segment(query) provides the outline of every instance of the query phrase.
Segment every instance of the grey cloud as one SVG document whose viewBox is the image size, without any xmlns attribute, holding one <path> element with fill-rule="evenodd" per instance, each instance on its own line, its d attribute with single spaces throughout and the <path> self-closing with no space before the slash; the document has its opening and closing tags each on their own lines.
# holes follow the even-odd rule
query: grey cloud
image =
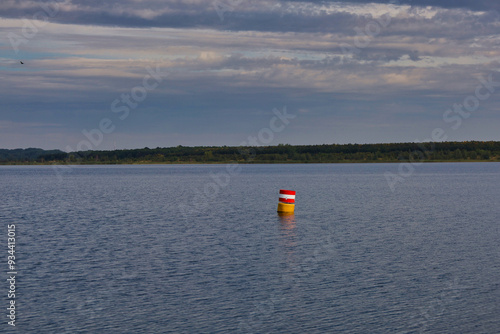
<svg viewBox="0 0 500 334">
<path fill-rule="evenodd" d="M 209 28 L 224 30 L 289 31 L 297 31 L 308 32 L 319 31 L 324 32 L 349 31 L 364 20 L 356 15 L 344 13 L 327 14 L 317 10 L 316 5 L 340 1 L 275 1 L 235 2 L 231 0 L 216 0 L 229 7 L 225 8 L 224 18 L 221 22 L 214 6 L 215 1 L 160 1 L 152 0 L 139 2 L 131 1 L 97 1 L 69 0 L 64 4 L 59 5 L 60 0 L 41 2 L 55 14 L 49 19 L 54 22 L 69 24 L 96 25 L 134 27 Z M 468 0 L 454 1 L 407 0 L 396 3 L 407 4 L 414 6 L 430 6 L 446 8 L 466 8 L 472 10 L 494 11 L 499 9 L 498 2 L 487 0 L 472 1 Z M 0 17 L 16 18 L 23 17 L 29 17 L 41 11 L 40 3 L 36 1 L 7 0 L 0 5 Z M 357 4 L 374 3 L 389 4 L 389 1 L 351 1 L 342 1 L 343 4 Z"/>
<path fill-rule="evenodd" d="M 290 2 L 309 2 L 318 4 L 326 2 L 329 3 L 333 3 L 337 2 L 342 3 L 369 4 L 367 3 L 391 3 L 424 7 L 429 6 L 433 6 L 445 8 L 464 8 L 476 11 L 500 10 L 500 5 L 498 2 L 490 0 L 322 0 L 316 1 L 312 0 L 310 1 L 296 0 L 290 0 Z"/>
<path fill-rule="evenodd" d="M 312 117 L 318 116 L 317 126 L 323 123 L 323 119 L 348 118 L 357 113 L 363 116 L 356 120 L 363 124 L 365 116 L 374 118 L 388 114 L 384 107 L 388 102 L 398 101 L 400 115 L 410 115 L 410 111 L 424 108 L 440 122 L 445 107 L 475 92 L 478 75 L 487 76 L 499 54 L 498 14 L 494 11 L 497 1 L 401 1 L 416 6 L 428 4 L 439 6 L 433 19 L 419 14 L 419 7 L 391 18 L 390 22 L 354 53 L 344 53 L 341 48 L 344 43 L 354 46 L 359 32 L 375 19 L 374 14 L 358 15 L 352 12 L 327 13 L 314 11 L 314 1 L 291 2 L 262 1 L 263 7 L 242 4 L 226 14 L 222 23 L 210 1 L 141 1 L 73 1 L 50 20 L 73 26 L 49 26 L 23 48 L 35 58 L 47 52 L 57 52 L 57 59 L 32 59 L 25 71 L 7 70 L 2 73 L 2 118 L 13 121 L 49 119 L 79 133 L 82 128 L 91 128 L 103 117 L 113 117 L 109 107 L 112 101 L 141 82 L 145 65 L 154 66 L 155 59 L 166 57 L 162 67 L 171 72 L 158 88 L 133 112 L 131 118 L 120 124 L 120 131 L 142 131 L 152 124 L 169 126 L 177 131 L 184 125 L 184 134 L 197 132 L 206 125 L 216 128 L 219 133 L 240 127 L 252 131 L 246 124 L 253 124 L 257 128 L 269 120 L 264 117 L 257 120 L 252 117 L 260 112 L 284 105 L 311 110 Z M 29 17 L 41 9 L 37 1 L 7 1 L 0 3 L 0 17 Z M 190 29 L 116 29 L 108 26 L 125 27 L 166 27 Z M 437 64 L 419 67 L 431 57 Z M 474 57 L 486 57 L 484 63 L 473 63 Z M 354 3 L 368 3 L 368 1 L 344 1 Z M 485 13 L 468 11 L 489 10 Z"/>
</svg>

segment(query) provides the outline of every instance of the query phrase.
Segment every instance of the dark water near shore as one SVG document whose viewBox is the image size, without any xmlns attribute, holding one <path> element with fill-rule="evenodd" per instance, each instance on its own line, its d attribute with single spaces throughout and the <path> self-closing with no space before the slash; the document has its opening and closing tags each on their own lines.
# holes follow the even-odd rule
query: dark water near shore
<svg viewBox="0 0 500 334">
<path fill-rule="evenodd" d="M 56 173 L 51 166 L 0 166 L 0 218 L 6 255 L 7 224 L 15 224 L 17 233 L 16 330 L 21 333 L 234 333 L 500 333 L 500 164 L 496 163 L 421 164 L 391 190 L 384 175 L 388 171 L 398 174 L 398 164 L 242 165 L 235 170 L 225 165 L 71 166 Z M 279 188 L 297 190 L 296 215 L 280 218 L 276 212 Z M 7 282 L 4 286 L 1 331 L 7 330 Z"/>
</svg>

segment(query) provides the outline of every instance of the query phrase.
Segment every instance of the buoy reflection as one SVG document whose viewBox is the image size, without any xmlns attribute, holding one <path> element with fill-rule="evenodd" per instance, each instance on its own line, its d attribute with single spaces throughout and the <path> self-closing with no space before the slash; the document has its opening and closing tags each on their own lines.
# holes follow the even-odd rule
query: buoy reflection
<svg viewBox="0 0 500 334">
<path fill-rule="evenodd" d="M 278 216 L 280 217 L 280 222 L 283 228 L 287 230 L 290 230 L 295 228 L 295 216 L 293 212 L 278 212 Z"/>
<path fill-rule="evenodd" d="M 293 262 L 293 255 L 295 251 L 297 243 L 296 240 L 296 224 L 294 212 L 288 213 L 278 212 L 279 219 L 282 238 L 283 246 L 285 250 L 285 254 L 287 255 L 287 264 Z"/>
</svg>

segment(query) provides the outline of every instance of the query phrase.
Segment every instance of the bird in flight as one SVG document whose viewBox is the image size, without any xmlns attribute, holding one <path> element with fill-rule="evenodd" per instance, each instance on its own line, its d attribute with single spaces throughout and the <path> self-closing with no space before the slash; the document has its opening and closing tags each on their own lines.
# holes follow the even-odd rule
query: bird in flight
<svg viewBox="0 0 500 334">
<path fill-rule="evenodd" d="M 24 64 L 21 60 L 20 63 L 20 64 Z"/>
</svg>

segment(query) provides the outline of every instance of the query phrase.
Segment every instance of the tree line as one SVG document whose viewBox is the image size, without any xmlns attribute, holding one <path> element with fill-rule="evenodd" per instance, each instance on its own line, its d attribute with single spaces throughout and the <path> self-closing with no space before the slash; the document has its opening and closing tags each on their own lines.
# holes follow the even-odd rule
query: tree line
<svg viewBox="0 0 500 334">
<path fill-rule="evenodd" d="M 253 163 L 318 163 L 381 162 L 421 161 L 427 162 L 450 161 L 500 161 L 500 142 L 490 141 L 485 142 L 475 141 L 459 142 L 398 143 L 382 144 L 334 144 L 312 145 L 297 145 L 281 144 L 274 146 L 237 147 L 233 146 L 206 146 L 190 147 L 182 146 L 163 148 L 155 148 L 129 149 L 125 150 L 65 152 L 58 150 L 45 150 L 33 148 L 12 150 L 0 149 L 0 164 L 111 164 L 164 163 L 226 163 L 230 162 Z"/>
</svg>

